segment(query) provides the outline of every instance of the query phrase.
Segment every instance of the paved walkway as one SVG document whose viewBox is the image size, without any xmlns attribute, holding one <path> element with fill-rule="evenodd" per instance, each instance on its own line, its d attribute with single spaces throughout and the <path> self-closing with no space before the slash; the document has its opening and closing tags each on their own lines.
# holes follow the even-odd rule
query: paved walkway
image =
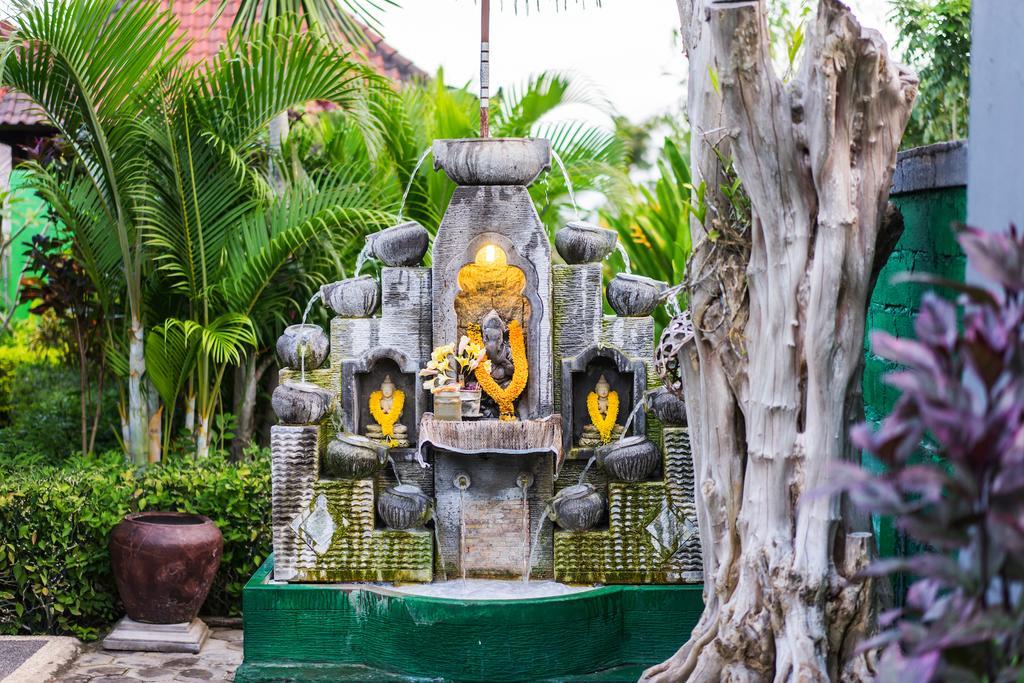
<svg viewBox="0 0 1024 683">
<path fill-rule="evenodd" d="M 215 627 L 199 655 L 106 651 L 97 643 L 86 646 L 81 656 L 54 680 L 64 683 L 117 683 L 127 681 L 171 681 L 188 683 L 233 681 L 235 669 L 241 664 L 243 655 L 242 648 L 243 633 L 241 629 Z"/>
</svg>

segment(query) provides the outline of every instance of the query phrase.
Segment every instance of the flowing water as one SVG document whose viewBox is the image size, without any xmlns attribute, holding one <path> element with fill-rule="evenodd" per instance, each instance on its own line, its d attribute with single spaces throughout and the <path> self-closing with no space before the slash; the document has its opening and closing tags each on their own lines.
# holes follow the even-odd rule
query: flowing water
<svg viewBox="0 0 1024 683">
<path fill-rule="evenodd" d="M 354 273 L 354 277 L 358 278 L 360 275 L 364 266 L 371 259 L 370 248 L 370 242 L 367 241 L 358 255 L 356 261 Z"/>
<path fill-rule="evenodd" d="M 620 240 L 616 242 L 616 249 L 621 256 L 624 264 L 624 272 L 627 274 L 631 274 L 631 263 L 630 258 L 626 249 Z"/>
<path fill-rule="evenodd" d="M 521 486 L 522 500 L 522 518 L 523 524 L 524 550 L 530 548 L 530 516 L 529 511 L 528 486 Z M 528 554 L 524 559 L 524 563 L 523 572 L 524 580 L 528 580 L 530 568 L 530 562 L 531 558 Z"/>
<path fill-rule="evenodd" d="M 460 531 L 459 546 L 459 564 L 462 580 L 466 581 L 465 552 L 465 534 L 466 532 L 464 510 L 464 491 L 460 487 L 459 498 L 459 527 Z"/>
<path fill-rule="evenodd" d="M 398 486 L 402 485 L 401 479 L 398 471 L 396 462 L 392 456 L 388 455 L 388 459 L 394 476 L 396 480 Z"/>
<path fill-rule="evenodd" d="M 413 170 L 412 174 L 410 175 L 408 183 L 403 195 L 402 200 L 398 214 L 398 222 L 401 223 L 404 210 L 413 182 L 426 158 L 432 153 L 432 147 L 426 150 L 419 159 Z"/>
<path fill-rule="evenodd" d="M 590 457 L 586 464 L 584 469 L 581 474 L 578 482 L 578 486 L 584 484 L 587 473 L 596 461 L 596 455 Z"/>
<path fill-rule="evenodd" d="M 308 343 L 303 336 L 299 343 L 300 367 L 300 381 L 305 383 L 305 362 L 306 356 L 309 350 Z M 322 298 L 322 290 L 318 290 L 311 298 L 308 302 L 302 314 L 301 324 L 303 327 L 303 333 L 306 332 L 304 328 L 309 314 L 314 304 Z"/>
<path fill-rule="evenodd" d="M 630 414 L 623 428 L 622 434 L 620 435 L 620 439 L 625 438 L 629 431 L 629 429 L 635 417 L 641 409 L 645 407 L 647 396 L 646 392 L 640 399 Z"/>
<path fill-rule="evenodd" d="M 575 198 L 574 189 L 570 178 L 566 168 L 560 156 L 552 149 L 551 154 L 561 170 L 566 183 L 568 194 L 572 204 L 576 220 L 580 221 L 580 216 Z"/>
<path fill-rule="evenodd" d="M 434 537 L 438 551 L 439 562 L 442 575 L 442 583 L 447 581 L 445 562 L 443 551 L 444 546 L 441 541 L 440 530 L 440 525 L 435 517 L 433 531 Z"/>
<path fill-rule="evenodd" d="M 533 566 L 533 560 L 537 547 L 539 543 L 541 534 L 546 522 L 548 521 L 548 513 L 549 507 L 545 506 L 529 549 L 529 555 L 527 559 L 528 566 L 523 578 L 523 582 L 529 582 Z"/>
</svg>

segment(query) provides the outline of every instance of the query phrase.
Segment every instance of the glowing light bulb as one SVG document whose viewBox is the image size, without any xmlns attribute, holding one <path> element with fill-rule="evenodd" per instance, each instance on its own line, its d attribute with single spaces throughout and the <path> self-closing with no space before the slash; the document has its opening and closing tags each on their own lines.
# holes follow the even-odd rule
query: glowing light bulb
<svg viewBox="0 0 1024 683">
<path fill-rule="evenodd" d="M 482 247 L 477 253 L 475 260 L 477 265 L 490 267 L 507 265 L 507 258 L 505 252 L 499 247 L 495 245 L 489 244 Z"/>
</svg>

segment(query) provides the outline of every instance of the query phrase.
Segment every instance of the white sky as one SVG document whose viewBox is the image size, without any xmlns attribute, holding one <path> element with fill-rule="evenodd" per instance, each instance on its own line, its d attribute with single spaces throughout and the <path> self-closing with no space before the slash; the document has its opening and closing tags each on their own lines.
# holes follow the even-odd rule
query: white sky
<svg viewBox="0 0 1024 683">
<path fill-rule="evenodd" d="M 527 16 L 520 1 L 520 13 L 512 12 L 512 0 L 504 0 L 505 10 L 499 9 L 502 0 L 492 0 L 491 55 L 492 93 L 498 86 L 520 84 L 529 76 L 545 70 L 567 71 L 578 74 L 597 87 L 618 111 L 635 121 L 679 107 L 683 93 L 680 83 L 685 63 L 672 38 L 679 25 L 675 0 L 603 0 L 599 9 L 589 0 L 585 10 L 570 0 L 568 9 L 555 12 L 552 0 L 540 0 L 541 12 L 534 6 Z M 448 84 L 478 87 L 479 5 L 473 0 L 400 0 L 402 7 L 387 10 L 382 19 L 385 40 L 430 74 L 443 66 Z M 887 0 L 846 0 L 864 24 L 881 29 L 890 41 L 893 31 L 885 25 Z M 582 114 L 573 110 L 565 115 L 577 116 Z"/>
</svg>

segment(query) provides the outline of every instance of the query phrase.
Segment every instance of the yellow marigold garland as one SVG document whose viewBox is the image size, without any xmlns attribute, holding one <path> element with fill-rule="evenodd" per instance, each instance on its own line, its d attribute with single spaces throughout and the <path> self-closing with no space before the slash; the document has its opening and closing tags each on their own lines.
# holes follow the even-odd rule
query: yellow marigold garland
<svg viewBox="0 0 1024 683">
<path fill-rule="evenodd" d="M 512 421 L 516 420 L 514 403 L 526 388 L 529 373 L 529 369 L 524 336 L 522 328 L 518 321 L 514 320 L 509 323 L 509 341 L 514 366 L 512 380 L 504 390 L 493 378 L 490 373 L 489 367 L 482 365 L 476 369 L 476 378 L 482 390 L 498 404 L 501 420 Z M 468 331 L 471 338 L 482 343 L 480 328 L 476 325 L 470 325 Z"/>
<path fill-rule="evenodd" d="M 599 398 L 596 392 L 592 392 L 588 395 L 587 402 L 588 411 L 592 423 L 599 433 L 602 442 L 607 444 L 611 442 L 614 428 L 615 427 L 619 409 L 619 397 L 617 391 L 611 391 L 608 396 L 608 407 L 606 415 L 602 417 L 599 408 Z"/>
<path fill-rule="evenodd" d="M 371 414 L 374 419 L 381 428 L 383 435 L 390 441 L 394 435 L 394 429 L 403 411 L 405 397 L 404 392 L 400 390 L 396 390 L 392 397 L 392 406 L 390 411 L 385 412 L 382 407 L 383 392 L 378 390 L 371 393 L 369 404 Z"/>
</svg>

